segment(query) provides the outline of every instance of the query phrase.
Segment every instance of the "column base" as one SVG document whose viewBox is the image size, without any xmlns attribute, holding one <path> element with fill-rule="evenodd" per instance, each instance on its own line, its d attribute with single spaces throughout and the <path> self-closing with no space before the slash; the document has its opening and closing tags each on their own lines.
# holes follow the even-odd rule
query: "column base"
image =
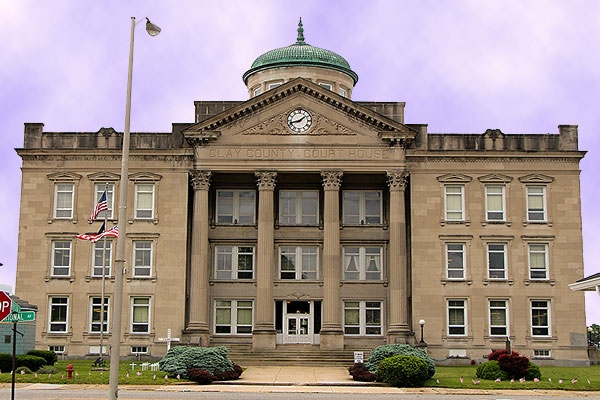
<svg viewBox="0 0 600 400">
<path fill-rule="evenodd" d="M 387 344 L 416 344 L 416 339 L 413 332 L 412 333 L 407 325 L 397 325 L 392 325 L 387 331 Z"/>
<path fill-rule="evenodd" d="M 321 329 L 320 334 L 320 348 L 323 350 L 344 350 L 344 336 L 343 331 L 339 330 L 329 329 L 327 330 Z"/>
<path fill-rule="evenodd" d="M 276 348 L 276 331 L 271 328 L 263 328 L 259 329 L 255 328 L 252 333 L 252 350 L 270 350 Z"/>
<path fill-rule="evenodd" d="M 210 343 L 210 333 L 207 325 L 203 323 L 195 322 L 191 322 L 182 332 L 182 338 L 181 343 L 192 346 L 208 347 Z"/>
</svg>

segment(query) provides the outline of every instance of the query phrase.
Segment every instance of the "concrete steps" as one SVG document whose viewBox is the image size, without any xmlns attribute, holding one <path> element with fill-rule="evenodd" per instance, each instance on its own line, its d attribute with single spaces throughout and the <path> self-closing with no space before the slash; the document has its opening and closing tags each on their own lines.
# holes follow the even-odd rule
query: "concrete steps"
<svg viewBox="0 0 600 400">
<path fill-rule="evenodd" d="M 369 355 L 369 350 L 363 349 L 323 350 L 317 345 L 278 345 L 276 349 L 270 350 L 253 351 L 250 345 L 225 345 L 228 349 L 229 358 L 236 363 L 242 366 L 250 365 L 255 366 L 265 365 L 278 366 L 344 366 L 349 367 L 353 365 L 354 361 L 354 351 L 363 351 L 365 361 Z"/>
</svg>

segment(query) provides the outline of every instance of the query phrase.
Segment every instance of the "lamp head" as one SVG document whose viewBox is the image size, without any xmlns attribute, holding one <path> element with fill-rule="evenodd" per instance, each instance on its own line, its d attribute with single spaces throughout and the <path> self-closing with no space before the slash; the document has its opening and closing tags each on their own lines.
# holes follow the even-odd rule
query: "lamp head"
<svg viewBox="0 0 600 400">
<path fill-rule="evenodd" d="M 158 35 L 161 31 L 161 29 L 156 25 L 150 22 L 150 20 L 146 17 L 147 20 L 146 25 L 146 30 L 150 36 L 154 36 Z"/>
<path fill-rule="evenodd" d="M 424 326 L 424 325 L 426 321 L 424 319 L 420 319 L 419 322 L 420 325 L 423 326 Z"/>
</svg>

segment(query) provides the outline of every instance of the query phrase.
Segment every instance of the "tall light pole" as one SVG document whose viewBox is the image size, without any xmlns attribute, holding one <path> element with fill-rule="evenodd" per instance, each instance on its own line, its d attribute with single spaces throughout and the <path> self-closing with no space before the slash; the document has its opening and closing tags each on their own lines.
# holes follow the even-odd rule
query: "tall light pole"
<svg viewBox="0 0 600 400">
<path fill-rule="evenodd" d="M 123 279 L 125 272 L 125 249 L 126 241 L 128 170 L 129 159 L 131 102 L 134 36 L 136 24 L 135 17 L 131 17 L 130 47 L 126 101 L 125 123 L 122 144 L 121 171 L 119 188 L 118 221 L 119 235 L 117 241 L 115 260 L 114 309 L 111 341 L 109 387 L 109 399 L 114 400 L 118 399 L 118 383 L 120 352 L 120 344 L 122 325 Z M 146 17 L 146 30 L 152 37 L 160 33 L 160 28 L 152 23 Z"/>
<path fill-rule="evenodd" d="M 418 347 L 427 347 L 427 345 L 425 341 L 424 340 L 424 326 L 426 321 L 424 319 L 420 319 L 419 321 L 420 329 L 420 337 L 421 335 L 420 341 L 418 345 Z"/>
</svg>

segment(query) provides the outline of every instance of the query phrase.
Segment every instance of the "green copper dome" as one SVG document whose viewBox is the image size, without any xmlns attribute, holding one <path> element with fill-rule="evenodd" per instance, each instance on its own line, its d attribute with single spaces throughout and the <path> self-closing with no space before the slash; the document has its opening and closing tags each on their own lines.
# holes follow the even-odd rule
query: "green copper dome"
<svg viewBox="0 0 600 400">
<path fill-rule="evenodd" d="M 278 67 L 299 66 L 312 66 L 336 70 L 351 76 L 355 85 L 358 80 L 358 75 L 351 68 L 348 62 L 341 56 L 334 52 L 321 48 L 312 46 L 304 41 L 302 22 L 301 19 L 298 25 L 298 35 L 296 43 L 289 46 L 272 50 L 260 55 L 254 62 L 249 70 L 243 74 L 243 79 L 246 84 L 249 77 L 253 74 L 260 71 Z"/>
</svg>

